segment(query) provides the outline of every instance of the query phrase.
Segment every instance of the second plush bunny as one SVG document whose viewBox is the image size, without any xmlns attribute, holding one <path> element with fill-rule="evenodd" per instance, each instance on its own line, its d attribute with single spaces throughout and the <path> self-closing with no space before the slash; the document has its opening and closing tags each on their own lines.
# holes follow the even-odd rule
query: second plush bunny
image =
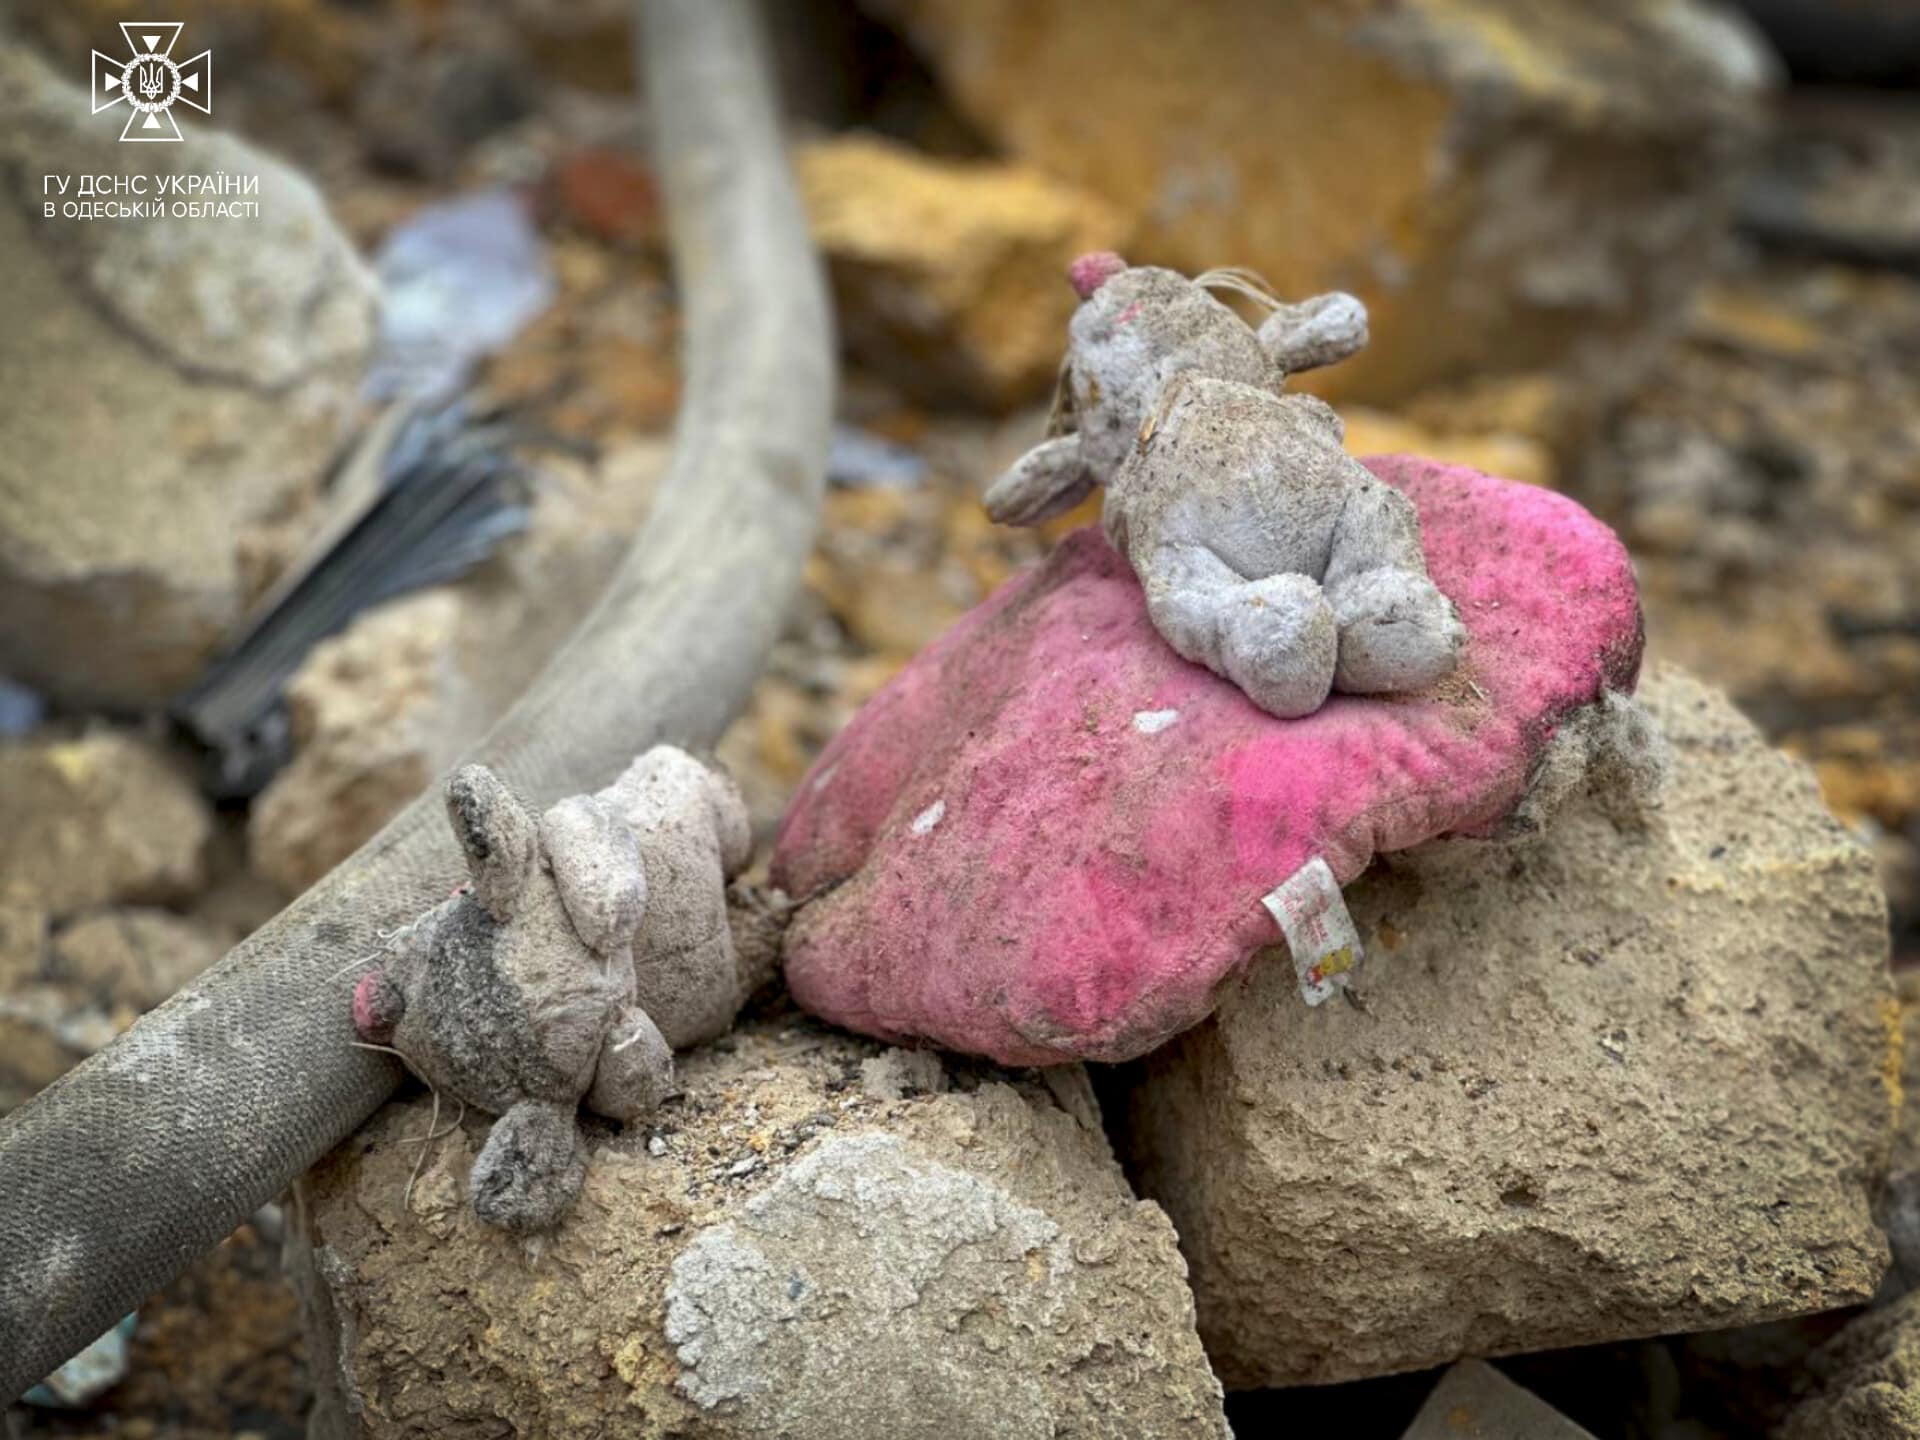
<svg viewBox="0 0 1920 1440">
<path fill-rule="evenodd" d="M 606 790 L 561 800 L 536 820 L 489 769 L 474 764 L 457 771 L 447 785 L 448 814 L 467 859 L 471 881 L 392 940 L 389 954 L 357 983 L 352 1002 L 354 1025 L 365 1039 L 392 1048 L 438 1092 L 499 1117 L 472 1171 L 471 1199 L 481 1219 L 523 1233 L 557 1224 L 584 1182 L 585 1150 L 577 1125 L 578 1106 L 623 1122 L 643 1117 L 672 1091 L 672 1052 L 726 1031 L 755 981 L 737 954 L 728 922 L 726 881 L 746 865 L 752 844 L 745 806 L 731 781 L 678 749 L 660 745 L 643 754 Z"/>
<path fill-rule="evenodd" d="M 1452 605 L 1428 577 L 1412 504 L 1343 451 L 1343 424 L 1320 399 L 1283 390 L 1287 374 L 1341 360 L 1366 344 L 1366 311 L 1353 297 L 1333 293 L 1291 307 L 1274 302 L 1235 271 L 1189 279 L 1170 270 L 1135 266 L 1103 252 L 1076 260 L 1069 277 L 1083 300 L 1073 317 L 1063 377 L 1063 425 L 1071 428 L 1028 451 L 986 494 L 988 512 L 1001 523 L 1032 524 L 1065 511 L 1104 484 L 1104 528 L 1140 578 L 1153 625 L 1178 654 L 1231 680 L 1260 708 L 1284 718 L 1316 711 L 1332 690 L 1367 695 L 1424 690 L 1453 671 L 1465 633 Z M 1261 300 L 1272 311 L 1257 332 L 1210 292 L 1229 288 Z"/>
</svg>

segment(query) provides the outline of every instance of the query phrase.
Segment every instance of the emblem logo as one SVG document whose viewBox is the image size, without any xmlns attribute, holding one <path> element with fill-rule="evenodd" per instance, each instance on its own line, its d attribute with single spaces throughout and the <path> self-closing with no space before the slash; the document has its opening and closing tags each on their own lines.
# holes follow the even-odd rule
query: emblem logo
<svg viewBox="0 0 1920 1440">
<path fill-rule="evenodd" d="M 132 110 L 120 137 L 122 141 L 178 142 L 184 138 L 170 110 L 177 101 L 210 115 L 211 111 L 211 68 L 210 49 L 178 63 L 171 57 L 184 22 L 121 22 L 119 26 L 131 55 L 120 59 L 96 50 L 92 52 L 92 113 L 126 102 Z"/>
</svg>

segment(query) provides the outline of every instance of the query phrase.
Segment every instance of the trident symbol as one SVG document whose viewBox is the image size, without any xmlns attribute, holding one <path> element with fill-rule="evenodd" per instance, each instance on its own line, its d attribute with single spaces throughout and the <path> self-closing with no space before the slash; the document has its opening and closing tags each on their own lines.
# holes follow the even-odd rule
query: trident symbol
<svg viewBox="0 0 1920 1440">
<path fill-rule="evenodd" d="M 146 65 L 141 68 L 140 90 L 143 97 L 150 101 L 156 98 L 163 90 L 163 81 L 159 67 L 154 65 Z"/>
</svg>

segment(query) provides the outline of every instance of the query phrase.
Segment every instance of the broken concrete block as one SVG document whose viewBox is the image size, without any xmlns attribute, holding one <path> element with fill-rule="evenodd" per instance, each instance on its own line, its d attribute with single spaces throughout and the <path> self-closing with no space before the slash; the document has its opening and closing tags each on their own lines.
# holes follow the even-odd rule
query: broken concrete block
<svg viewBox="0 0 1920 1440">
<path fill-rule="evenodd" d="M 0 669 L 69 703 L 136 707 L 158 703 L 192 679 L 289 549 L 293 532 L 311 507 L 352 408 L 373 331 L 374 285 L 312 186 L 294 171 L 228 136 L 203 129 L 186 145 L 121 145 L 111 119 L 89 115 L 88 97 L 15 45 L 0 53 L 0 168 L 7 200 L 0 213 L 0 390 L 6 394 L 10 441 L 0 459 Z M 112 203 L 161 205 L 169 213 L 131 218 L 69 216 L 80 195 L 43 195 L 41 178 L 104 175 L 138 181 L 142 192 L 111 196 Z M 176 216 L 159 183 L 209 175 L 257 181 L 257 194 L 193 194 Z M 188 216 L 186 205 L 254 204 L 257 214 Z"/>
<path fill-rule="evenodd" d="M 212 826 L 210 812 L 182 769 L 158 749 L 128 733 L 99 729 L 78 738 L 25 740 L 0 744 L 0 795 L 5 796 L 6 824 L 0 827 L 0 900 L 28 906 L 55 920 L 92 907 L 120 902 L 175 900 L 191 894 L 204 879 L 204 851 Z"/>
<path fill-rule="evenodd" d="M 1803 1384 L 1809 1392 L 1775 1432 L 1777 1440 L 1915 1440 L 1920 1436 L 1920 1293 L 1909 1293 L 1887 1306 L 1859 1316 L 1808 1358 Z"/>
<path fill-rule="evenodd" d="M 1444 842 L 1385 858 L 1346 891 L 1368 958 L 1351 1003 L 1306 1009 L 1285 966 L 1255 967 L 1211 1019 L 1140 1063 L 1121 1110 L 1131 1175 L 1172 1215 L 1191 1266 L 1203 1338 L 1229 1386 L 1312 1384 L 1378 1375 L 1452 1360 L 1750 1323 L 1865 1301 L 1887 1267 L 1887 1246 L 1870 1210 L 1891 1140 L 1898 1057 L 1884 905 L 1870 856 L 1824 809 L 1809 770 L 1770 748 L 1726 700 L 1680 672 L 1663 668 L 1640 691 L 1674 751 L 1663 806 L 1636 820 L 1578 801 L 1526 843 Z"/>
<path fill-rule="evenodd" d="M 1464 1360 L 1451 1367 L 1441 1379 L 1404 1435 L 1402 1440 L 1594 1440 L 1588 1432 L 1481 1360 Z"/>
<path fill-rule="evenodd" d="M 1064 277 L 1069 260 L 1086 250 L 1109 248 L 1125 239 L 1125 225 L 1104 203 L 1071 185 L 1028 167 L 999 162 L 935 159 L 875 136 L 845 136 L 804 146 L 796 156 L 797 173 L 815 236 L 829 263 L 841 332 L 851 354 L 922 400 L 1005 407 L 1047 396 L 1056 378 L 1064 325 L 1076 302 Z"/>
<path fill-rule="evenodd" d="M 1343 398 L 1390 401 L 1480 375 L 1559 372 L 1584 404 L 1597 405 L 1635 380 L 1711 259 L 1754 138 L 1774 64 L 1763 42 L 1739 18 L 1696 0 L 1639 0 L 1596 7 L 1579 0 L 1419 0 L 1390 6 L 1114 0 L 1092 20 L 1076 0 L 862 0 L 868 10 L 902 28 L 963 116 L 1015 158 L 1092 190 L 1137 228 L 1129 257 L 1194 273 L 1219 265 L 1250 266 L 1287 297 L 1348 289 L 1367 303 L 1374 340 L 1366 354 L 1310 387 Z"/>
<path fill-rule="evenodd" d="M 422 1096 L 392 1105 L 309 1176 L 296 1230 L 319 1396 L 315 1436 L 396 1436 L 505 1425 L 522 1434 L 626 1433 L 657 1437 L 1051 1437 L 1226 1437 L 1220 1392 L 1200 1349 L 1173 1231 L 1157 1208 L 1134 1200 L 1107 1147 L 1084 1071 L 1061 1071 L 1052 1085 L 971 1066 L 944 1087 L 882 1098 L 863 1072 L 878 1047 L 777 1015 L 679 1057 L 683 1094 L 648 1125 L 598 1135 L 580 1199 L 564 1225 L 536 1247 L 477 1222 L 461 1190 L 487 1123 L 475 1116 L 432 1143 L 408 1191 L 432 1105 Z"/>
</svg>

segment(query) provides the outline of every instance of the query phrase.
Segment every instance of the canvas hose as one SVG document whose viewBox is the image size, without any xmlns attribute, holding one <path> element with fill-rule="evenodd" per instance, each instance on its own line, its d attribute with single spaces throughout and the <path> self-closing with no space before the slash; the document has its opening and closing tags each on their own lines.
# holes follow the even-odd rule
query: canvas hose
<svg viewBox="0 0 1920 1440">
<path fill-rule="evenodd" d="M 795 589 L 818 521 L 833 385 L 832 338 L 823 282 L 788 169 L 752 0 L 640 0 L 639 54 L 684 321 L 684 391 L 672 459 L 645 525 L 600 601 L 524 697 L 472 752 L 534 806 L 604 785 L 656 740 L 710 746 L 743 703 Z M 0 1124 L 0 1398 L 17 1396 L 163 1286 L 357 1128 L 391 1093 L 402 1075 L 393 1059 L 351 1046 L 349 965 L 379 946 L 379 935 L 442 899 L 465 873 L 435 785 L 310 891 L 167 1002 Z"/>
</svg>

